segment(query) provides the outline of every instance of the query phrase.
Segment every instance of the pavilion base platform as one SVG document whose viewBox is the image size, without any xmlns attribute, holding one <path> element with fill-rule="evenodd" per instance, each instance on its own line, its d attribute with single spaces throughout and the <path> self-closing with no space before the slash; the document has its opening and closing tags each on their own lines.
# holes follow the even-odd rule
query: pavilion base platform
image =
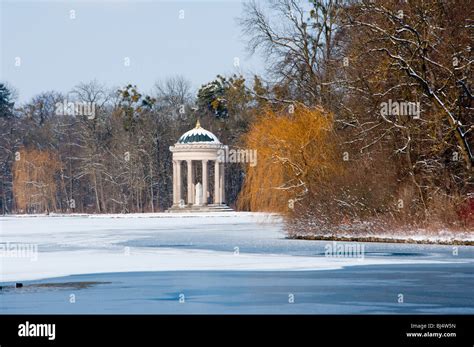
<svg viewBox="0 0 474 347">
<path fill-rule="evenodd" d="M 166 212 L 170 213 L 174 213 L 197 212 L 230 212 L 234 211 L 233 209 L 228 206 L 224 204 L 210 204 L 206 205 L 185 205 L 181 207 L 180 205 L 173 205 L 170 209 L 166 210 Z"/>
</svg>

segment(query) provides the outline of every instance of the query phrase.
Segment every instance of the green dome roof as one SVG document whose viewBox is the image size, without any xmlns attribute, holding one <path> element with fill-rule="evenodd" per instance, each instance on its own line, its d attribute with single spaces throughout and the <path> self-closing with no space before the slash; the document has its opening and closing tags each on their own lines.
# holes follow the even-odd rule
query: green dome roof
<svg viewBox="0 0 474 347">
<path fill-rule="evenodd" d="M 179 138 L 178 143 L 181 144 L 204 143 L 211 143 L 220 144 L 220 142 L 214 134 L 207 130 L 201 127 L 199 121 L 198 121 L 195 128 L 185 133 Z"/>
</svg>

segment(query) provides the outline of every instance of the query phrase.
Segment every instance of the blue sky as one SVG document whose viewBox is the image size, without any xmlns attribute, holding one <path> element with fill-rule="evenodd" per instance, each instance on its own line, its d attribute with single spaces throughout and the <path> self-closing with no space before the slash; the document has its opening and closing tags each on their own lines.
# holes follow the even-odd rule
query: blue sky
<svg viewBox="0 0 474 347">
<path fill-rule="evenodd" d="M 0 0 L 0 39 L 0 80 L 8 82 L 17 89 L 20 103 L 26 101 L 38 93 L 50 90 L 66 92 L 80 82 L 96 80 L 110 87 L 133 83 L 146 92 L 150 92 L 156 80 L 180 74 L 190 80 L 194 89 L 211 80 L 218 74 L 229 74 L 240 71 L 246 75 L 264 72 L 262 58 L 258 56 L 249 57 L 245 49 L 245 40 L 236 21 L 242 13 L 242 2 L 237 0 L 191 1 L 148 1 L 118 0 L 46 1 Z M 240 68 L 234 66 L 235 57 L 239 58 Z M 125 67 L 127 57 L 131 64 Z M 21 65 L 16 67 L 19 57 Z"/>
</svg>

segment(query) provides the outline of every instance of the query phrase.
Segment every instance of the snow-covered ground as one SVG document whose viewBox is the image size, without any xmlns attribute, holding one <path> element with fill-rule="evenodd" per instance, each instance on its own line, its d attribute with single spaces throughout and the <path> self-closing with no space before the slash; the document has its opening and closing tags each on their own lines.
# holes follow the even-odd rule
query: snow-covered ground
<svg viewBox="0 0 474 347">
<path fill-rule="evenodd" d="M 418 243 L 445 244 L 467 244 L 471 245 L 474 241 L 474 230 L 448 230 L 444 229 L 438 230 L 414 229 L 412 230 L 397 230 L 381 232 L 371 232 L 364 233 L 358 232 L 355 234 L 352 232 L 338 232 L 337 237 L 342 240 L 347 239 L 354 239 L 354 237 L 361 239 L 383 240 L 383 242 L 395 242 Z M 295 235 L 300 237 L 305 238 L 305 234 Z"/>
<path fill-rule="evenodd" d="M 216 270 L 278 271 L 289 270 L 320 270 L 339 269 L 346 266 L 391 264 L 421 264 L 472 261 L 472 259 L 461 259 L 457 256 L 443 257 L 430 256 L 422 257 L 397 256 L 390 252 L 370 252 L 368 243 L 356 254 L 327 256 L 326 251 L 333 243 L 286 239 L 281 230 L 281 220 L 277 216 L 258 213 L 236 213 L 176 214 L 157 213 L 153 214 L 64 216 L 0 217 L 1 242 L 2 247 L 0 274 L 0 282 L 20 281 L 72 275 L 113 272 Z M 30 247 L 30 253 L 14 254 L 18 247 Z"/>
<path fill-rule="evenodd" d="M 225 313 L 435 313 L 474 313 L 474 246 L 312 241 L 287 239 L 282 231 L 282 221 L 276 216 L 247 213 L 221 213 L 217 214 L 173 214 L 129 215 L 4 217 L 0 219 L 0 313 Z M 23 288 L 15 288 L 14 281 L 24 283 Z M 71 294 L 76 298 L 73 304 L 70 300 Z M 15 253 L 21 246 L 23 254 Z"/>
</svg>

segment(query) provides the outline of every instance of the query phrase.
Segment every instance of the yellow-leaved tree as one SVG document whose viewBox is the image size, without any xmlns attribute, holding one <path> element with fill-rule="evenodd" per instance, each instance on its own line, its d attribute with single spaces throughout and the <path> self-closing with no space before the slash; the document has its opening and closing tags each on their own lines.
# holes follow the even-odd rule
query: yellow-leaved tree
<svg viewBox="0 0 474 347">
<path fill-rule="evenodd" d="M 16 209 L 20 212 L 29 213 L 33 213 L 48 212 L 56 209 L 56 183 L 55 176 L 60 169 L 60 161 L 54 153 L 47 151 L 42 151 L 34 149 L 28 149 L 22 148 L 16 155 L 16 159 L 13 165 L 13 192 Z"/>
<path fill-rule="evenodd" d="M 279 113 L 269 109 L 264 110 L 251 127 L 249 131 L 243 138 L 244 146 L 248 149 L 253 149 L 257 151 L 257 165 L 246 169 L 244 186 L 239 196 L 238 205 L 240 209 L 255 211 L 265 211 L 285 213 L 291 211 L 301 204 L 317 190 L 330 190 L 332 177 L 341 174 L 342 168 L 337 153 L 333 129 L 333 116 L 319 108 L 308 108 L 304 106 L 298 106 L 284 112 Z"/>
</svg>

